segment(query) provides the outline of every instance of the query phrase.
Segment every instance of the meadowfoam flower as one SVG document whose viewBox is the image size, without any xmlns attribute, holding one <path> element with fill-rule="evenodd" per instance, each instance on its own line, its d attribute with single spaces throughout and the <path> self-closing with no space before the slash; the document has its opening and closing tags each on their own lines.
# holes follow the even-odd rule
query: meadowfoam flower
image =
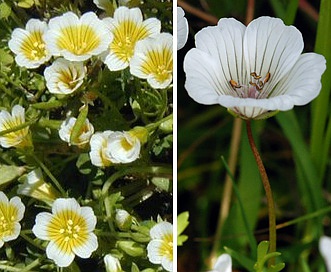
<svg viewBox="0 0 331 272">
<path fill-rule="evenodd" d="M 105 268 L 106 266 L 106 272 L 121 272 L 123 271 L 121 267 L 121 265 L 118 259 L 110 254 L 106 254 L 104 258 Z"/>
<path fill-rule="evenodd" d="M 319 241 L 319 249 L 320 253 L 323 257 L 324 258 L 327 269 L 328 272 L 331 272 L 331 238 L 326 236 L 322 236 Z"/>
<path fill-rule="evenodd" d="M 72 132 L 72 130 L 75 124 L 77 119 L 73 117 L 70 117 L 65 120 L 61 125 L 59 131 L 59 137 L 70 145 L 75 145 L 81 148 L 85 147 L 86 144 L 89 143 L 90 139 L 94 132 L 94 128 L 87 118 L 86 117 L 85 122 L 81 129 L 81 133 L 80 134 L 74 142 L 70 140 Z"/>
<path fill-rule="evenodd" d="M 131 74 L 143 79 L 147 79 L 147 82 L 154 88 L 158 89 L 162 89 L 167 87 L 171 84 L 172 80 L 173 62 L 173 38 L 171 34 L 167 33 L 161 33 L 153 38 L 149 38 L 138 42 L 135 49 L 135 52 L 130 64 L 130 70 Z"/>
<path fill-rule="evenodd" d="M 106 18 L 103 20 L 113 34 L 114 38 L 107 53 L 104 57 L 104 62 L 111 71 L 115 71 L 122 70 L 128 67 L 131 59 L 134 53 L 135 46 L 138 41 L 148 37 L 152 37 L 160 33 L 161 25 L 160 21 L 155 18 L 150 18 L 143 21 L 143 17 L 140 8 L 134 8 L 130 9 L 123 6 L 115 10 L 113 18 Z"/>
<path fill-rule="evenodd" d="M 121 131 L 111 131 L 97 132 L 91 137 L 90 144 L 91 147 L 90 156 L 92 164 L 99 167 L 106 167 L 112 165 L 110 164 L 128 163 L 132 162 L 139 158 L 141 146 L 143 144 L 147 141 L 148 132 L 145 128 L 141 127 L 136 127 L 132 129 L 133 130 L 120 132 Z"/>
<path fill-rule="evenodd" d="M 171 223 L 167 222 L 159 222 L 155 226 L 151 228 L 150 233 L 151 240 L 147 246 L 147 256 L 150 262 L 154 264 L 161 264 L 164 269 L 168 271 L 173 271 L 173 227 Z"/>
<path fill-rule="evenodd" d="M 19 178 L 19 181 L 22 182 L 19 186 L 18 184 L 17 194 L 25 195 L 31 197 L 32 197 L 38 200 L 43 201 L 49 205 L 52 205 L 56 198 L 58 198 L 60 194 L 59 193 L 54 187 L 44 181 L 43 175 L 41 170 L 42 169 L 38 168 L 34 170 L 23 176 Z"/>
<path fill-rule="evenodd" d="M 3 243 L 9 241 L 14 240 L 19 236 L 21 228 L 19 221 L 22 220 L 25 211 L 25 207 L 20 198 L 16 196 L 8 200 L 7 196 L 0 190 L 0 248 L 5 244 Z"/>
<path fill-rule="evenodd" d="M 46 45 L 44 40 L 44 36 L 48 28 L 47 23 L 36 19 L 30 19 L 27 23 L 25 29 L 16 28 L 12 33 L 11 38 L 8 45 L 12 52 L 16 54 L 15 60 L 18 65 L 22 67 L 31 68 L 36 68 L 50 59 L 51 55 Z"/>
<path fill-rule="evenodd" d="M 12 132 L 4 134 L 5 135 L 0 136 L 0 145 L 5 148 L 14 147 L 20 148 L 27 147 L 32 145 L 31 138 L 29 132 L 29 128 L 28 126 L 21 129 L 16 130 Z M 15 105 L 12 109 L 11 114 L 4 110 L 0 111 L 0 132 L 11 129 L 15 129 L 15 128 L 24 124 L 25 122 L 25 109 L 19 105 Z"/>
<path fill-rule="evenodd" d="M 219 104 L 225 107 L 236 116 L 245 119 L 261 119 L 277 113 L 277 111 L 284 111 L 292 109 L 294 105 L 305 105 L 315 98 L 319 94 L 321 87 L 321 77 L 326 67 L 324 56 L 313 53 L 301 54 L 304 45 L 301 33 L 294 26 L 286 26 L 279 18 L 261 17 L 251 22 L 247 27 L 234 19 L 223 18 L 219 21 L 217 26 L 203 28 L 195 37 L 196 48 L 191 49 L 187 54 L 184 61 L 184 69 L 186 73 L 186 80 L 185 87 L 189 94 L 196 102 L 207 105 L 214 104 Z"/>
<path fill-rule="evenodd" d="M 83 14 L 80 18 L 72 12 L 68 12 L 60 16 L 53 18 L 49 21 L 49 30 L 45 37 L 49 49 L 54 56 L 61 56 L 70 61 L 83 61 L 89 59 L 91 56 L 98 55 L 107 49 L 112 39 L 112 34 L 107 29 L 102 21 L 98 19 L 95 13 L 89 12 Z"/>
<path fill-rule="evenodd" d="M 182 48 L 183 48 L 187 41 L 188 35 L 188 24 L 187 19 L 183 16 L 185 16 L 185 12 L 184 11 L 181 7 L 177 7 L 177 50 L 179 50 Z"/>
<path fill-rule="evenodd" d="M 74 92 L 82 85 L 86 72 L 86 68 L 82 62 L 71 62 L 62 58 L 58 58 L 60 59 L 55 60 L 51 66 L 47 67 L 44 71 L 44 76 L 46 81 L 46 85 L 50 93 L 55 94 L 59 94 L 66 95 L 70 94 Z"/>
<path fill-rule="evenodd" d="M 33 233 L 40 239 L 49 241 L 46 250 L 46 254 L 48 258 L 54 260 L 57 266 L 62 267 L 66 267 L 70 265 L 76 255 L 82 258 L 89 258 L 93 252 L 97 249 L 98 245 L 97 236 L 92 232 L 95 228 L 97 220 L 91 207 L 81 207 L 74 198 L 65 199 L 60 197 L 59 199 L 55 200 L 52 206 L 52 213 L 44 212 L 39 213 L 36 217 L 35 224 L 32 229 Z"/>
<path fill-rule="evenodd" d="M 230 255 L 228 254 L 223 254 L 219 256 L 218 259 L 217 259 L 212 271 L 209 272 L 231 272 L 232 270 L 232 260 Z"/>
</svg>

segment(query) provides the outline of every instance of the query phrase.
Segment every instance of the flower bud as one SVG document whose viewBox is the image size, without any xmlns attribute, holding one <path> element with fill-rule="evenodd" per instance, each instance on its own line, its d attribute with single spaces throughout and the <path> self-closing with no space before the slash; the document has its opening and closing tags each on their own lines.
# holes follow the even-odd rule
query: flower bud
<svg viewBox="0 0 331 272">
<path fill-rule="evenodd" d="M 121 209 L 117 209 L 116 211 L 115 220 L 117 226 L 120 230 L 124 231 L 129 230 L 132 224 L 132 216 L 125 210 Z"/>
</svg>

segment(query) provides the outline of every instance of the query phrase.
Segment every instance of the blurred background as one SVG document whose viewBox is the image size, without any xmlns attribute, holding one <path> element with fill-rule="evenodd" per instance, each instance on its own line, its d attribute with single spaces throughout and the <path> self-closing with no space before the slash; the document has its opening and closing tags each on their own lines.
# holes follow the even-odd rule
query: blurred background
<svg viewBox="0 0 331 272">
<path fill-rule="evenodd" d="M 231 156 L 235 166 L 234 176 L 249 224 L 254 233 L 257 242 L 268 239 L 268 215 L 266 201 L 258 170 L 247 140 L 245 124 L 237 124 L 234 130 L 234 118 L 221 106 L 207 106 L 198 104 L 191 99 L 184 88 L 185 76 L 182 66 L 185 54 L 194 46 L 194 35 L 204 27 L 216 24 L 220 17 L 233 17 L 244 23 L 250 11 L 254 11 L 254 18 L 265 15 L 282 18 L 286 25 L 294 25 L 301 31 L 305 44 L 304 52 L 316 51 L 325 55 L 326 59 L 331 49 L 328 45 L 327 27 L 331 10 L 323 8 L 323 19 L 320 13 L 320 0 L 257 0 L 253 1 L 241 0 L 189 0 L 177 2 L 185 11 L 189 24 L 189 37 L 185 47 L 178 52 L 178 212 L 190 211 L 190 223 L 185 232 L 190 238 L 178 250 L 178 271 L 189 272 L 210 270 L 209 258 L 213 250 L 219 255 L 224 252 L 224 245 L 250 258 L 251 254 L 237 199 L 231 188 L 225 188 L 226 171 L 221 159 L 222 155 L 228 163 Z M 318 251 L 318 240 L 321 235 L 331 236 L 329 204 L 331 197 L 329 146 L 330 142 L 329 124 L 330 116 L 330 77 L 328 69 L 323 78 L 322 95 L 311 104 L 278 114 L 266 120 L 252 122 L 253 132 L 268 174 L 276 204 L 277 224 L 298 220 L 289 226 L 281 226 L 277 233 L 277 250 L 282 253 L 281 260 L 286 263 L 285 271 L 326 271 L 324 262 Z M 218 222 L 220 203 L 223 203 L 223 221 L 219 239 L 215 237 Z M 233 271 L 246 271 L 237 261 L 233 259 Z"/>
</svg>

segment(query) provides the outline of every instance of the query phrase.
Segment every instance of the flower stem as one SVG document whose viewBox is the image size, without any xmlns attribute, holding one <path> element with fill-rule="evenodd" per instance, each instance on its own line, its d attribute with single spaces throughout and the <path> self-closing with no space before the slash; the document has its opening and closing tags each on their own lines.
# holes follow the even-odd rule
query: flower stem
<svg viewBox="0 0 331 272">
<path fill-rule="evenodd" d="M 276 252 L 276 220 L 275 209 L 272 192 L 267 174 L 258 150 L 255 143 L 252 133 L 250 120 L 246 120 L 246 124 L 248 139 L 255 159 L 261 176 L 262 181 L 266 194 L 268 206 L 269 222 L 269 238 L 270 244 L 269 253 Z M 275 264 L 275 258 L 270 258 L 268 263 L 269 267 Z"/>
</svg>

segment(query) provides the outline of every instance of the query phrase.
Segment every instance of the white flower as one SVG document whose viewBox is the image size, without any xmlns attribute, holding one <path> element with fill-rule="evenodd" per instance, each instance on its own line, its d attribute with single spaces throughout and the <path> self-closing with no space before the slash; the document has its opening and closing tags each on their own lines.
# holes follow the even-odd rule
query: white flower
<svg viewBox="0 0 331 272">
<path fill-rule="evenodd" d="M 219 256 L 215 263 L 212 271 L 210 272 L 231 272 L 232 270 L 232 260 L 230 255 L 228 254 L 223 254 Z"/>
<path fill-rule="evenodd" d="M 86 69 L 84 66 L 83 62 L 71 62 L 62 58 L 58 58 L 60 59 L 55 60 L 51 66 L 47 67 L 44 71 L 44 76 L 46 81 L 46 85 L 50 93 L 55 94 L 61 94 L 65 95 L 70 94 L 77 90 L 82 84 L 86 73 Z"/>
<path fill-rule="evenodd" d="M 130 73 L 140 78 L 147 79 L 147 81 L 153 88 L 160 89 L 168 87 L 172 83 L 173 60 L 173 38 L 171 34 L 167 33 L 161 33 L 153 38 L 149 38 L 138 42 L 135 49 L 135 52 L 130 64 Z"/>
<path fill-rule="evenodd" d="M 331 272 L 331 238 L 326 236 L 322 236 L 319 241 L 319 250 L 325 261 L 325 262 L 327 269 L 328 272 Z"/>
<path fill-rule="evenodd" d="M 15 105 L 12 109 L 11 114 L 4 110 L 0 111 L 0 132 L 11 129 L 15 129 L 15 128 L 24 124 L 25 122 L 25 109 L 19 105 Z M 31 146 L 31 139 L 29 133 L 29 128 L 28 126 L 21 129 L 16 130 L 12 132 L 4 134 L 3 136 L 0 136 L 0 145 L 5 148 L 14 147 L 19 147 L 23 148 L 24 147 Z"/>
<path fill-rule="evenodd" d="M 45 212 L 39 213 L 36 217 L 35 224 L 32 230 L 35 235 L 40 239 L 50 241 L 47 246 L 46 251 L 47 258 L 54 260 L 57 266 L 62 267 L 66 267 L 70 265 L 76 255 L 82 258 L 89 258 L 93 251 L 97 250 L 98 244 L 97 238 L 93 231 L 95 228 L 97 220 L 91 207 L 81 207 L 74 198 L 66 199 L 60 198 L 55 200 L 52 206 L 52 213 Z"/>
<path fill-rule="evenodd" d="M 61 125 L 59 131 L 59 137 L 70 145 L 75 145 L 79 147 L 84 147 L 90 140 L 90 139 L 94 132 L 94 128 L 87 118 L 86 117 L 85 122 L 81 129 L 81 133 L 80 134 L 74 142 L 70 140 L 72 132 L 72 130 L 75 124 L 77 119 L 73 117 L 70 117 L 65 120 Z"/>
<path fill-rule="evenodd" d="M 20 198 L 16 196 L 8 200 L 7 196 L 0 190 L 0 248 L 5 244 L 3 243 L 9 241 L 14 240 L 19 236 L 21 228 L 19 221 L 22 220 L 25 211 L 25 207 Z"/>
<path fill-rule="evenodd" d="M 227 108 L 237 116 L 246 119 L 261 119 L 273 113 L 292 109 L 294 105 L 306 105 L 319 94 L 321 87 L 320 78 L 326 67 L 324 57 L 314 53 L 301 54 L 304 45 L 301 33 L 294 26 L 286 26 L 279 18 L 261 17 L 251 22 L 247 27 L 234 19 L 221 19 L 216 26 L 205 28 L 195 35 L 196 48 L 190 50 L 187 54 L 184 61 L 184 69 L 186 73 L 186 81 L 185 86 L 190 96 L 196 101 L 203 104 L 219 104 Z"/>
<path fill-rule="evenodd" d="M 116 225 L 119 229 L 123 231 L 128 230 L 129 230 L 132 224 L 133 220 L 132 216 L 125 210 L 121 209 L 116 209 L 115 220 Z"/>
<path fill-rule="evenodd" d="M 148 37 L 152 37 L 160 32 L 161 24 L 159 20 L 155 18 L 150 18 L 143 21 L 143 17 L 140 8 L 134 8 L 130 9 L 123 6 L 116 9 L 114 13 L 114 18 L 106 18 L 103 20 L 113 34 L 114 38 L 105 57 L 104 62 L 111 71 L 115 71 L 122 70 L 129 66 L 129 63 L 134 53 L 134 49 L 137 42 Z"/>
<path fill-rule="evenodd" d="M 102 21 L 98 19 L 95 13 L 89 12 L 83 14 L 80 18 L 72 12 L 68 12 L 60 16 L 53 18 L 49 21 L 49 30 L 45 37 L 49 49 L 54 56 L 62 56 L 66 59 L 72 61 L 83 61 L 89 59 L 91 56 L 98 55 L 107 49 L 112 39 L 112 34 L 107 29 Z"/>
<path fill-rule="evenodd" d="M 177 7 L 177 50 L 179 50 L 182 48 L 183 48 L 187 41 L 188 35 L 188 24 L 187 20 L 184 16 L 185 14 L 184 10 L 180 7 Z"/>
<path fill-rule="evenodd" d="M 45 44 L 44 35 L 48 29 L 47 23 L 36 19 L 30 19 L 27 23 L 25 29 L 16 28 L 12 33 L 11 38 L 8 44 L 9 48 L 16 54 L 15 60 L 18 65 L 23 67 L 30 68 L 37 68 L 42 64 L 46 62 L 51 58 L 51 54 Z"/>
<path fill-rule="evenodd" d="M 110 254 L 106 254 L 104 258 L 105 268 L 106 266 L 106 272 L 121 272 L 123 271 L 121 267 L 121 265 L 119 261 L 116 257 L 114 257 Z"/>
<path fill-rule="evenodd" d="M 102 132 L 97 132 L 91 137 L 90 144 L 91 147 L 90 156 L 92 164 L 100 167 L 104 167 L 108 166 L 112 164 L 125 163 L 129 163 L 134 161 L 138 158 L 140 153 L 141 143 L 138 137 L 132 133 L 126 131 L 122 132 L 116 131 L 106 131 Z"/>
<path fill-rule="evenodd" d="M 19 179 L 22 183 L 23 184 L 18 185 L 17 193 L 35 198 L 35 199 L 43 201 L 48 204 L 51 205 L 54 201 L 59 195 L 59 193 L 49 184 L 45 182 L 40 168 L 38 168 L 34 170 L 23 176 Z"/>
<path fill-rule="evenodd" d="M 150 233 L 151 240 L 147 246 L 147 256 L 150 262 L 154 264 L 161 264 L 164 269 L 168 271 L 173 271 L 173 227 L 171 223 L 167 222 L 159 222 L 155 226 L 151 228 Z"/>
</svg>

